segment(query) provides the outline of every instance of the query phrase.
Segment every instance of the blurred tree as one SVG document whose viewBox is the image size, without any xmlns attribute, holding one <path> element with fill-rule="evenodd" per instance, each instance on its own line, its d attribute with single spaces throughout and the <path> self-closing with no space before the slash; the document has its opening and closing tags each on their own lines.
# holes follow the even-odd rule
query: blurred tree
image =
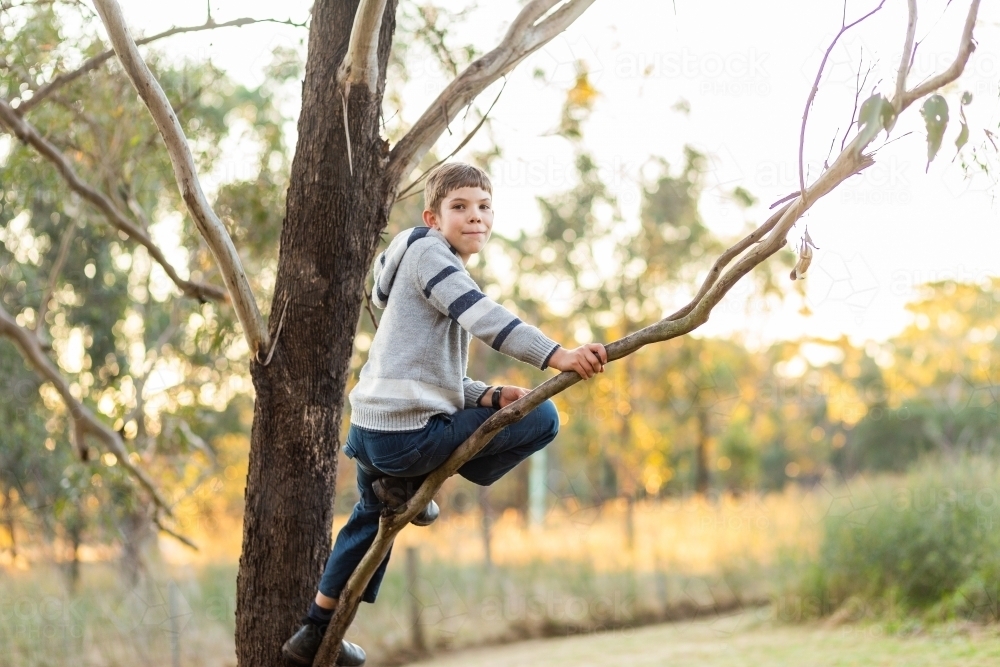
<svg viewBox="0 0 1000 667">
<path fill-rule="evenodd" d="M 213 481 L 231 461 L 220 460 L 213 441 L 224 433 L 247 430 L 247 382 L 233 382 L 248 375 L 245 347 L 230 309 L 183 299 L 146 248 L 126 241 L 127 235 L 111 227 L 103 214 L 80 199 L 50 160 L 40 160 L 35 147 L 8 142 L 0 153 L 0 305 L 50 349 L 75 398 L 109 424 L 125 442 L 129 458 L 153 473 L 177 510 L 173 530 L 189 532 L 206 514 L 189 510 L 186 498 Z M 26 366 L 15 348 L 3 341 L 0 345 L 5 416 L 0 423 L 15 425 L 0 432 L 0 498 L 5 498 L 6 516 L 47 528 L 33 537 L 57 536 L 69 547 L 72 579 L 81 540 L 122 543 L 132 577 L 138 575 L 151 521 L 160 520 L 134 491 L 116 456 L 84 442 L 57 391 Z M 45 130 L 47 140 L 84 180 L 188 267 L 192 280 L 218 281 L 216 263 L 187 218 L 176 213 L 184 208 L 158 134 L 127 80 L 93 70 L 67 83 L 21 114 Z M 282 84 L 302 74 L 296 54 L 278 49 L 258 89 L 239 87 L 209 63 L 169 63 L 153 52 L 147 58 L 167 90 L 204 172 L 220 168 L 221 146 L 227 140 L 243 141 L 250 162 L 239 170 L 248 180 L 231 180 L 218 191 L 217 207 L 240 246 L 255 288 L 266 295 L 273 289 L 280 210 L 289 164 L 277 105 Z M 0 97 L 30 98 L 53 73 L 105 51 L 88 9 L 74 3 L 27 3 L 0 9 L 4 51 L 0 72 Z M 18 529 L 9 521 L 8 536 Z"/>
</svg>

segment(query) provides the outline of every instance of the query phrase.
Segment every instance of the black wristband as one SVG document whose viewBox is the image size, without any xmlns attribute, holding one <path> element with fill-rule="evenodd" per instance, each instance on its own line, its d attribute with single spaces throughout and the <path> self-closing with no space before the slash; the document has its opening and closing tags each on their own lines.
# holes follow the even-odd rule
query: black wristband
<svg viewBox="0 0 1000 667">
<path fill-rule="evenodd" d="M 492 394 L 492 407 L 497 410 L 501 409 L 500 403 L 500 399 L 503 386 L 496 386 Z"/>
</svg>

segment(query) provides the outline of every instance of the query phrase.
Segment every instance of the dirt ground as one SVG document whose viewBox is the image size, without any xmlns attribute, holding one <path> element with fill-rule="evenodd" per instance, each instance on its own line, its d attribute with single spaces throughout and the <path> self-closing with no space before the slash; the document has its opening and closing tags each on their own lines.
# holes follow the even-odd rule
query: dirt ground
<svg viewBox="0 0 1000 667">
<path fill-rule="evenodd" d="M 740 615 L 573 637 L 542 639 L 444 654 L 408 667 L 544 667 L 595 667 L 599 666 L 658 667 L 801 667 L 898 666 L 971 667 L 1000 665 L 1000 637 L 994 627 L 945 626 L 905 636 L 890 635 L 879 625 L 827 627 L 820 625 L 776 625 L 746 612 Z"/>
</svg>

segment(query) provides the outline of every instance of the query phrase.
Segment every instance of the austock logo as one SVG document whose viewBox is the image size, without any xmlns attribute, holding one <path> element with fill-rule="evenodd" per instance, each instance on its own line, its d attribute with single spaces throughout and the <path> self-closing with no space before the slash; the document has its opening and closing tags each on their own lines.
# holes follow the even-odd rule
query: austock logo
<svg viewBox="0 0 1000 667">
<path fill-rule="evenodd" d="M 162 583 L 147 579 L 111 602 L 104 605 L 104 613 L 118 631 L 126 636 L 142 631 L 160 631 L 170 634 L 178 634 L 184 631 L 194 614 L 193 610 L 186 597 L 174 581 Z"/>
<path fill-rule="evenodd" d="M 862 253 L 858 252 L 849 257 L 834 251 L 818 253 L 809 271 L 807 281 L 806 302 L 812 310 L 834 306 L 845 307 L 857 323 L 863 322 L 881 287 L 876 275 Z"/>
</svg>

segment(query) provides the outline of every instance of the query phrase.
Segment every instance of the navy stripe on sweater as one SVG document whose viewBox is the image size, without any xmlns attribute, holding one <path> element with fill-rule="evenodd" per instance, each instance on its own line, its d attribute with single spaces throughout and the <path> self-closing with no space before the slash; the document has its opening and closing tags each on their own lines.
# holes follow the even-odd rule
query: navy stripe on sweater
<svg viewBox="0 0 1000 667">
<path fill-rule="evenodd" d="M 428 232 L 430 231 L 430 227 L 417 227 L 412 230 L 407 240 L 407 248 L 411 245 L 416 241 L 427 236 Z"/>
<path fill-rule="evenodd" d="M 434 287 L 450 275 L 459 271 L 457 267 L 448 265 L 443 269 L 428 282 L 423 292 L 425 296 L 429 298 Z"/>
<path fill-rule="evenodd" d="M 515 318 L 502 329 L 496 336 L 491 344 L 492 348 L 498 351 L 508 336 L 518 325 L 522 324 L 522 320 Z"/>
<path fill-rule="evenodd" d="M 450 317 L 457 322 L 458 318 L 480 300 L 487 297 L 483 293 L 477 290 L 470 290 L 450 304 L 448 308 Z"/>
</svg>

